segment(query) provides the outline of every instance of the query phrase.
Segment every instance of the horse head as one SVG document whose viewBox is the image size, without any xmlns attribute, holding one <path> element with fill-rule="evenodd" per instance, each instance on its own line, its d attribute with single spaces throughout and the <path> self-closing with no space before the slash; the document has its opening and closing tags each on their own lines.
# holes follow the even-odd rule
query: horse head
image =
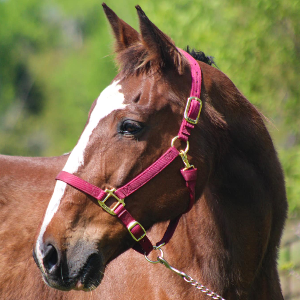
<svg viewBox="0 0 300 300">
<path fill-rule="evenodd" d="M 271 299 L 282 299 L 276 262 L 279 243 L 286 215 L 287 206 L 283 176 L 276 152 L 262 116 L 223 73 L 203 62 L 197 62 L 185 52 L 177 48 L 171 39 L 157 28 L 147 17 L 140 7 L 136 6 L 140 25 L 140 34 L 122 20 L 103 3 L 104 10 L 114 33 L 116 58 L 120 68 L 119 74 L 92 105 L 85 128 L 57 180 L 54 191 L 39 231 L 34 248 L 34 258 L 49 286 L 64 290 L 92 290 L 100 284 L 107 264 L 131 247 L 147 254 L 154 248 L 145 234 L 152 226 L 161 228 L 159 224 L 171 219 L 171 225 L 158 245 L 165 243 L 173 233 L 179 217 L 189 209 L 195 200 L 194 210 L 187 214 L 180 227 L 182 238 L 175 241 L 189 244 L 189 258 L 197 260 L 196 267 L 199 277 L 210 283 L 212 289 L 231 299 L 253 299 L 266 299 L 260 295 L 272 293 Z"/>
<path fill-rule="evenodd" d="M 106 191 L 121 187 L 142 172 L 163 154 L 170 146 L 172 139 L 177 134 L 191 87 L 191 76 L 189 64 L 171 40 L 148 19 L 141 8 L 137 6 L 140 25 L 140 34 L 122 20 L 104 4 L 104 10 L 113 30 L 116 42 L 115 48 L 120 71 L 113 81 L 100 95 L 92 105 L 86 125 L 63 170 L 80 178 Z M 98 286 L 103 276 L 104 268 L 109 262 L 132 246 L 135 242 L 119 219 L 101 209 L 94 198 L 58 180 L 39 232 L 34 250 L 34 257 L 43 274 L 45 281 L 51 286 L 62 290 L 79 289 L 89 290 Z M 133 193 L 124 200 L 128 211 L 147 230 L 155 223 L 175 218 L 187 210 L 189 203 L 189 194 L 179 170 L 183 167 L 180 158 L 176 158 L 173 162 L 144 186 Z M 197 184 L 197 190 L 199 194 L 208 176 L 209 162 L 198 156 L 196 164 L 201 166 L 201 179 Z M 115 197 L 110 197 L 106 202 L 106 207 L 113 207 L 116 201 Z M 191 138 L 190 160 L 193 164 L 193 140 L 199 146 L 195 138 Z M 186 144 L 176 141 L 176 147 L 185 148 Z M 205 141 L 201 147 L 205 147 Z"/>
</svg>

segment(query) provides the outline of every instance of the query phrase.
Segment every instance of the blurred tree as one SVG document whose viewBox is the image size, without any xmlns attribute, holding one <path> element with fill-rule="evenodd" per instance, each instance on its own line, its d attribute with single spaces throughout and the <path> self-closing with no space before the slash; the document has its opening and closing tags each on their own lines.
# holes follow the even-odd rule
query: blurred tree
<svg viewBox="0 0 300 300">
<path fill-rule="evenodd" d="M 33 74 L 29 61 L 31 57 L 40 52 L 45 51 L 57 42 L 59 34 L 57 26 L 49 26 L 45 21 L 42 11 L 43 7 L 41 1 L 31 0 L 21 1 L 0 1 L 0 17 L 1 21 L 0 32 L 0 142 L 0 150 L 2 153 L 34 155 L 38 154 L 42 154 L 43 146 L 37 139 L 38 130 L 35 126 L 35 119 L 42 111 L 46 99 L 43 95 L 43 86 L 38 77 Z"/>
</svg>

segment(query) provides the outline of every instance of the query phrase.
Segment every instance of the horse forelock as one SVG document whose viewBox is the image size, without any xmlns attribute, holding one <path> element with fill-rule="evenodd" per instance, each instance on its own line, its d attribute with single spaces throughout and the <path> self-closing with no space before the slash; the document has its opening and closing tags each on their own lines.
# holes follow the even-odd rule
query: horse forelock
<svg viewBox="0 0 300 300">
<path fill-rule="evenodd" d="M 158 73 L 169 66 L 166 62 L 156 59 L 155 53 L 153 53 L 147 49 L 142 42 L 138 42 L 116 54 L 116 62 L 119 67 L 119 71 L 126 76 L 130 75 L 149 74 Z M 181 65 L 178 66 L 181 67 Z"/>
<path fill-rule="evenodd" d="M 130 75 L 138 75 L 142 73 L 151 74 L 160 72 L 166 69 L 176 67 L 180 74 L 182 74 L 182 71 L 185 65 L 185 61 L 175 56 L 173 61 L 169 62 L 157 59 L 155 53 L 152 53 L 151 50 L 147 49 L 143 43 L 140 41 L 133 44 L 129 47 L 117 52 L 116 59 L 116 63 L 119 67 L 119 71 L 125 76 Z M 195 50 L 195 49 L 190 50 L 189 46 L 187 46 L 186 51 L 194 58 L 199 61 L 209 65 L 216 65 L 212 56 L 207 56 L 204 52 Z M 179 53 L 179 57 L 181 56 Z"/>
</svg>

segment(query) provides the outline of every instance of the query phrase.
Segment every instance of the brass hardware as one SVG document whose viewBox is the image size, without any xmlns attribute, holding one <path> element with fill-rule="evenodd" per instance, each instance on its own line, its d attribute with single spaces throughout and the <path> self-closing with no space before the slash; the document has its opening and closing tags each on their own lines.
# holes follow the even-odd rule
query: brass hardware
<svg viewBox="0 0 300 300">
<path fill-rule="evenodd" d="M 100 201 L 99 199 L 98 201 L 99 205 L 107 212 L 112 215 L 116 215 L 116 213 L 114 212 L 117 207 L 121 204 L 124 206 L 125 206 L 124 200 L 118 197 L 113 193 L 117 190 L 114 188 L 112 189 L 106 189 L 105 191 L 108 195 L 106 196 L 104 200 Z M 118 202 L 116 204 L 112 209 L 105 204 L 105 203 L 110 197 L 114 197 Z"/>
<path fill-rule="evenodd" d="M 200 115 L 202 108 L 202 102 L 199 98 L 195 97 L 189 97 L 187 101 L 186 107 L 184 113 L 184 117 L 187 122 L 194 125 L 198 123 Z M 193 119 L 189 117 L 188 118 L 188 114 L 192 99 L 193 100 L 195 100 L 199 102 L 200 106 L 198 114 L 196 118 L 197 119 Z"/>
<path fill-rule="evenodd" d="M 176 136 L 172 139 L 171 143 L 171 147 L 174 147 L 175 140 L 176 141 L 179 137 L 180 136 Z M 189 141 L 186 141 L 186 149 L 184 151 L 186 154 L 189 150 Z"/>
<path fill-rule="evenodd" d="M 185 166 L 184 171 L 191 168 L 194 168 L 194 166 L 189 163 L 186 152 L 185 153 L 182 149 L 179 154 L 180 155 Z"/>
<path fill-rule="evenodd" d="M 136 221 L 132 221 L 127 228 L 128 228 L 128 230 L 132 237 L 136 242 L 138 242 L 143 238 L 146 236 L 146 231 L 140 223 Z M 140 226 L 144 233 L 141 237 L 137 238 L 135 237 L 131 231 L 136 225 L 139 225 Z"/>
<path fill-rule="evenodd" d="M 191 169 L 189 168 L 194 168 L 194 166 L 190 164 L 187 157 L 187 153 L 189 150 L 189 143 L 190 142 L 186 141 L 186 146 L 185 150 L 180 150 L 179 155 L 180 155 L 185 166 L 184 170 Z M 176 141 L 179 137 L 177 136 L 173 138 L 171 142 L 171 146 L 174 147 L 175 140 Z"/>
<path fill-rule="evenodd" d="M 154 250 L 158 250 L 166 244 L 164 241 L 163 243 L 162 243 L 158 246 L 153 246 Z"/>
</svg>

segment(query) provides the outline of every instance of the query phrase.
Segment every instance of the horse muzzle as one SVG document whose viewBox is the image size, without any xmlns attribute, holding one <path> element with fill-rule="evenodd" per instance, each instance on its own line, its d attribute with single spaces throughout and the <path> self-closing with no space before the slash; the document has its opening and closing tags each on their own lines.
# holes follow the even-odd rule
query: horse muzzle
<svg viewBox="0 0 300 300">
<path fill-rule="evenodd" d="M 103 260 L 99 252 L 92 249 L 83 248 L 82 245 L 76 245 L 73 250 L 68 253 L 63 253 L 56 247 L 52 244 L 42 245 L 40 251 L 40 255 L 36 255 L 36 250 L 33 251 L 33 257 L 35 261 L 42 273 L 44 281 L 51 287 L 59 290 L 68 291 L 73 289 L 77 290 L 90 291 L 96 288 L 100 283 L 104 275 L 104 267 Z"/>
</svg>

